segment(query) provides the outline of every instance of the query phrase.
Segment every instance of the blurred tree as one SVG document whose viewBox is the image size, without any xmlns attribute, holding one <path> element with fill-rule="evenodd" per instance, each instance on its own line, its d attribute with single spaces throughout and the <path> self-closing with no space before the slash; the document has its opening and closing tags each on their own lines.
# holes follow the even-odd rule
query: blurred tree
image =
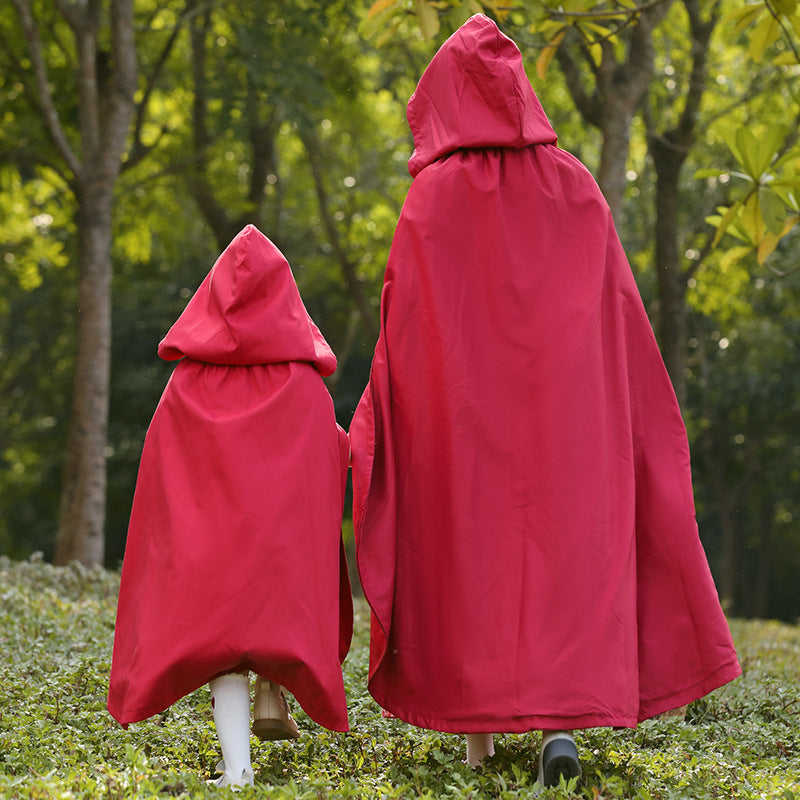
<svg viewBox="0 0 800 800">
<path fill-rule="evenodd" d="M 18 168 L 7 164 L 0 167 L 0 478 L 0 548 L 3 552 L 27 556 L 33 548 L 52 553 L 53 515 L 42 514 L 42 509 L 57 509 L 66 427 L 61 421 L 68 416 L 67 392 L 74 352 L 73 337 L 67 334 L 75 301 L 74 283 L 68 265 L 72 252 L 67 231 L 71 229 L 73 202 L 54 175 L 42 175 L 30 170 L 24 180 Z M 6 130 L 0 133 L 0 150 L 5 146 Z M 25 541 L 24 549 L 18 550 L 20 539 Z"/>
<path fill-rule="evenodd" d="M 145 123 L 151 92 L 177 38 L 179 24 L 157 38 L 159 52 L 148 64 L 148 75 L 137 73 L 137 36 L 163 30 L 164 9 L 156 1 L 138 3 L 135 18 L 132 0 L 97 2 L 14 0 L 0 12 L 0 62 L 3 78 L 4 135 L 0 141 L 0 162 L 7 170 L 13 164 L 26 183 L 32 180 L 47 183 L 55 195 L 68 195 L 75 219 L 61 229 L 75 235 L 76 245 L 63 248 L 77 267 L 74 318 L 76 329 L 73 352 L 72 405 L 61 482 L 60 516 L 54 558 L 59 563 L 77 559 L 87 564 L 103 562 L 109 381 L 111 347 L 112 211 L 120 173 L 138 163 L 156 143 L 144 141 Z M 26 260 L 28 274 L 36 272 L 37 256 L 31 249 Z"/>
<path fill-rule="evenodd" d="M 304 291 L 305 299 L 321 313 L 320 324 L 329 331 L 342 366 L 328 386 L 336 389 L 361 331 L 369 342 L 377 340 L 377 306 L 367 288 L 381 276 L 387 246 L 388 220 L 396 217 L 409 177 L 392 157 L 397 144 L 406 142 L 401 107 L 394 104 L 391 93 L 379 85 L 381 63 L 356 33 L 358 20 L 348 2 L 320 3 L 306 2 L 254 2 L 243 8 L 235 4 L 191 5 L 195 13 L 191 21 L 191 79 L 187 84 L 193 116 L 183 148 L 192 154 L 192 164 L 184 173 L 194 199 L 221 250 L 246 223 L 256 224 L 285 251 L 303 287 L 311 261 L 318 279 L 323 275 L 329 293 L 324 305 Z M 381 233 L 362 237 L 363 228 Z"/>
<path fill-rule="evenodd" d="M 11 0 L 17 15 L 14 21 L 7 12 L 3 15 L 4 67 L 14 75 L 31 112 L 26 119 L 37 126 L 37 150 L 25 152 L 25 158 L 55 167 L 76 198 L 77 255 L 79 268 L 77 332 L 73 403 L 63 478 L 60 519 L 55 556 L 58 564 L 77 559 L 88 564 L 102 562 L 104 545 L 105 459 L 110 349 L 111 216 L 114 191 L 134 109 L 136 70 L 132 0 L 110 0 L 109 5 L 63 2 L 41 8 L 30 0 Z M 74 91 L 57 92 L 50 75 L 56 72 L 64 89 L 74 80 Z"/>
<path fill-rule="evenodd" d="M 687 281 L 694 274 L 698 261 L 691 261 L 684 268 L 680 247 L 683 236 L 679 220 L 681 208 L 681 171 L 696 141 L 701 118 L 701 109 L 708 86 L 707 69 L 711 36 L 719 18 L 718 3 L 711 4 L 708 13 L 704 15 L 701 0 L 683 0 L 672 7 L 685 12 L 688 23 L 667 17 L 661 30 L 663 57 L 662 75 L 648 87 L 648 97 L 642 108 L 646 125 L 647 147 L 656 173 L 654 267 L 657 280 L 659 304 L 658 322 L 659 344 L 681 407 L 686 406 L 686 354 L 688 309 L 685 299 Z M 670 43 L 664 48 L 664 39 Z"/>
<path fill-rule="evenodd" d="M 728 36 L 743 35 L 750 62 L 739 60 L 748 71 L 762 78 L 763 87 L 752 100 L 737 109 L 739 115 L 731 115 L 736 123 L 720 130 L 735 165 L 734 169 L 706 169 L 699 174 L 705 177 L 732 176 L 741 187 L 731 204 L 720 208 L 720 216 L 710 219 L 717 229 L 715 245 L 727 231 L 744 243 L 730 249 L 731 262 L 754 252 L 760 265 L 764 265 L 784 237 L 796 231 L 800 218 L 800 88 L 798 84 L 800 61 L 800 6 L 796 0 L 762 0 L 742 6 L 735 5 L 725 18 Z"/>
<path fill-rule="evenodd" d="M 738 293 L 749 301 L 719 307 L 709 316 L 693 316 L 690 343 L 689 399 L 693 412 L 689 421 L 693 441 L 699 521 L 707 539 L 721 597 L 728 608 L 747 615 L 794 618 L 800 602 L 796 578 L 800 563 L 800 378 L 800 273 L 786 279 L 771 277 L 750 279 L 743 268 L 746 283 Z"/>
</svg>

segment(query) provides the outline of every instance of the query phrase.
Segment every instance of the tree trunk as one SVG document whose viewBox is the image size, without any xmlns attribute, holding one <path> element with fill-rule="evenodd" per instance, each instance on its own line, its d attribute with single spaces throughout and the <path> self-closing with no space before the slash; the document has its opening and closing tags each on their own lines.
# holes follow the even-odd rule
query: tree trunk
<svg viewBox="0 0 800 800">
<path fill-rule="evenodd" d="M 79 305 L 77 311 L 77 343 L 71 421 L 63 473 L 59 527 L 56 539 L 55 563 L 63 564 L 75 559 L 87 565 L 103 563 L 104 554 L 106 466 L 105 461 L 110 388 L 112 208 L 115 184 L 121 169 L 121 161 L 134 112 L 133 94 L 136 86 L 136 58 L 134 38 L 133 0 L 111 0 L 107 8 L 102 3 L 58 5 L 74 36 L 77 54 L 76 77 L 79 94 L 80 157 L 74 152 L 64 132 L 47 79 L 43 52 L 28 1 L 15 0 L 36 69 L 40 103 L 47 129 L 73 175 L 72 184 L 78 204 Z"/>
<path fill-rule="evenodd" d="M 62 486 L 60 524 L 56 542 L 55 563 L 62 565 L 76 559 L 85 564 L 101 564 L 104 557 L 105 492 L 106 486 L 105 454 L 107 439 L 109 396 L 111 325 L 111 216 L 113 186 L 100 186 L 90 189 L 82 199 L 78 213 L 79 259 L 79 301 L 77 327 L 77 348 L 74 379 L 73 403 Z"/>
<path fill-rule="evenodd" d="M 679 238 L 680 172 L 694 142 L 698 116 L 706 85 L 707 60 L 710 38 L 719 18 L 715 8 L 706 21 L 702 19 L 699 0 L 682 0 L 689 17 L 692 42 L 692 65 L 681 115 L 676 127 L 661 134 L 655 131 L 650 110 L 645 103 L 644 112 L 647 129 L 648 150 L 652 158 L 656 173 L 655 265 L 659 298 L 659 342 L 663 358 L 681 407 L 685 406 L 687 389 L 686 378 L 687 307 L 685 301 L 688 273 L 681 265 Z"/>
<path fill-rule="evenodd" d="M 671 157 L 669 146 L 654 140 L 650 145 L 657 171 L 656 193 L 655 266 L 656 270 L 659 300 L 659 343 L 664 361 L 680 405 L 685 406 L 687 389 L 686 376 L 687 309 L 685 302 L 686 279 L 681 268 L 678 243 L 679 176 L 683 158 Z"/>
<path fill-rule="evenodd" d="M 630 145 L 631 127 L 639 97 L 631 98 L 625 96 L 607 97 L 601 122 L 602 142 L 600 160 L 597 175 L 597 182 L 608 204 L 615 223 L 619 229 L 622 218 L 625 191 L 627 182 L 627 161 Z"/>
<path fill-rule="evenodd" d="M 607 40 L 602 42 L 602 63 L 597 67 L 583 48 L 582 36 L 573 37 L 595 77 L 595 84 L 591 93 L 585 89 L 582 73 L 567 46 L 562 44 L 555 53 L 576 106 L 583 119 L 600 130 L 603 138 L 597 180 L 611 210 L 612 216 L 618 228 L 621 224 L 624 195 L 627 179 L 626 168 L 629 149 L 631 124 L 650 83 L 654 65 L 653 32 L 668 10 L 672 0 L 651 5 L 638 15 L 627 36 L 626 59 L 618 61 L 615 47 Z"/>
</svg>

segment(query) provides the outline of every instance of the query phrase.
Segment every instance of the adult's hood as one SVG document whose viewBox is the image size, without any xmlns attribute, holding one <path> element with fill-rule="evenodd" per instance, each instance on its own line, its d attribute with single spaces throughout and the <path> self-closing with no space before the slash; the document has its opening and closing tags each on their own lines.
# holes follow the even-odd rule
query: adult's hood
<svg viewBox="0 0 800 800">
<path fill-rule="evenodd" d="M 440 48 L 423 74 L 407 106 L 407 118 L 414 138 L 415 150 L 409 161 L 409 172 L 415 177 L 426 165 L 459 148 L 507 147 L 520 148 L 535 144 L 555 144 L 556 136 L 528 79 L 523 66 L 521 53 L 515 43 L 501 32 L 493 21 L 480 13 L 465 22 Z"/>
<path fill-rule="evenodd" d="M 253 225 L 248 225 L 233 240 L 220 256 L 177 320 L 160 343 L 158 353 L 164 360 L 175 360 L 185 356 L 196 361 L 227 365 L 252 365 L 298 361 L 311 362 L 324 377 L 336 370 L 336 357 L 319 330 L 306 311 L 287 260 L 276 246 Z"/>
</svg>

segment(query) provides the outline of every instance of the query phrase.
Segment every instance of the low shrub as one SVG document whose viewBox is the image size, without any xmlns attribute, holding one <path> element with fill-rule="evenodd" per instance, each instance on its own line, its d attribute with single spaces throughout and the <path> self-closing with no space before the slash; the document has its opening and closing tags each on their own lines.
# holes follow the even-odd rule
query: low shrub
<svg viewBox="0 0 800 800">
<path fill-rule="evenodd" d="M 733 620 L 732 628 L 745 676 L 691 706 L 685 721 L 665 718 L 646 722 L 634 731 L 599 729 L 577 732 L 584 774 L 580 787 L 563 786 L 547 790 L 535 786 L 539 734 L 496 735 L 496 754 L 475 771 L 464 765 L 464 737 L 418 729 L 383 717 L 366 690 L 368 650 L 368 609 L 357 600 L 354 642 L 344 668 L 352 732 L 336 734 L 316 726 L 295 704 L 294 713 L 303 734 L 295 743 L 251 743 L 257 785 L 240 790 L 236 797 L 317 800 L 340 798 L 452 798 L 456 800 L 581 797 L 590 800 L 674 800 L 722 798 L 729 800 L 800 800 L 800 627 L 770 622 Z M 58 568 L 36 559 L 19 563 L 0 556 L 0 644 L 0 797 L 14 799 L 221 797 L 230 792 L 205 785 L 220 757 L 206 689 L 201 689 L 156 717 L 122 730 L 105 710 L 119 572 L 77 565 Z"/>
</svg>

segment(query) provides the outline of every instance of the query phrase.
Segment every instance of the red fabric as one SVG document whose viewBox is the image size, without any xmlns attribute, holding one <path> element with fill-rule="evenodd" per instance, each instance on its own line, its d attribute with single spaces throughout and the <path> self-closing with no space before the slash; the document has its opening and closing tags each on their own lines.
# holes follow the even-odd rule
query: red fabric
<svg viewBox="0 0 800 800">
<path fill-rule="evenodd" d="M 410 162 L 413 181 L 398 223 L 385 276 L 381 305 L 381 328 L 369 382 L 350 427 L 359 574 L 373 613 L 369 688 L 381 707 L 418 726 L 456 733 L 637 725 L 638 721 L 694 700 L 741 673 L 698 535 L 693 508 L 688 442 L 678 406 L 635 284 L 601 193 L 583 165 L 561 149 L 525 75 L 519 50 L 485 17 L 477 15 L 452 36 L 434 57 L 409 103 L 408 116 L 417 148 Z"/>
<path fill-rule="evenodd" d="M 337 359 L 308 316 L 285 258 L 259 230 L 249 225 L 231 242 L 158 348 L 164 359 L 181 358 L 168 382 L 146 436 L 135 493 L 122 572 L 108 703 L 109 712 L 124 725 L 160 712 L 219 673 L 247 668 L 288 688 L 311 718 L 332 730 L 349 729 L 340 662 L 347 652 L 352 631 L 352 606 L 341 538 L 341 520 L 348 455 L 347 435 L 336 425 L 332 401 L 320 375 L 333 373 Z"/>
</svg>

